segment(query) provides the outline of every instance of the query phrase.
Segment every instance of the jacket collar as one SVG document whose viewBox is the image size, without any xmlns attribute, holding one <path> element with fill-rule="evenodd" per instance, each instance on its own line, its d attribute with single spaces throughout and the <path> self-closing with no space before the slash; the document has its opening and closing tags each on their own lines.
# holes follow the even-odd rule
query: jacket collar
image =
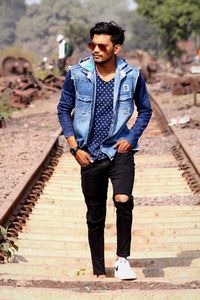
<svg viewBox="0 0 200 300">
<path fill-rule="evenodd" d="M 91 57 L 86 57 L 85 59 L 80 61 L 79 64 L 82 68 L 82 71 L 88 73 L 88 72 L 93 73 L 95 69 L 95 65 L 92 57 L 90 56 Z M 131 68 L 132 70 L 131 66 L 128 65 L 125 59 L 119 56 L 116 56 L 116 61 L 117 67 L 119 70 L 119 71 L 123 70 L 126 74 Z"/>
</svg>

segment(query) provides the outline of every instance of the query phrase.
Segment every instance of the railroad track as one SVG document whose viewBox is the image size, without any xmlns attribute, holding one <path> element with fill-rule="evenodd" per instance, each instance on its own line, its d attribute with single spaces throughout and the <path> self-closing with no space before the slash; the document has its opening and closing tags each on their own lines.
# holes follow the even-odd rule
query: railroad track
<svg viewBox="0 0 200 300">
<path fill-rule="evenodd" d="M 172 197 L 180 200 L 187 199 L 200 192 L 198 168 L 193 155 L 185 149 L 177 145 L 173 147 L 172 152 L 157 154 L 135 154 L 135 159 L 137 171 L 134 190 L 136 205 L 134 209 L 134 217 L 132 247 L 132 252 L 129 260 L 138 275 L 138 280 L 120 282 L 113 277 L 113 264 L 115 257 L 116 234 L 115 227 L 115 211 L 112 201 L 111 189 L 109 192 L 107 220 L 106 225 L 106 263 L 108 277 L 104 280 L 99 281 L 92 276 L 85 217 L 86 210 L 80 184 L 79 167 L 69 152 L 57 147 L 59 132 L 46 148 L 48 149 L 40 161 L 37 171 L 32 170 L 22 187 L 18 187 L 17 193 L 10 196 L 7 207 L 1 207 L 1 224 L 8 224 L 10 234 L 18 237 L 20 248 L 12 263 L 0 264 L 0 299 L 81 299 L 124 299 L 163 299 L 200 299 L 200 205 L 165 205 L 164 201 Z M 144 139 L 152 138 L 156 139 L 164 136 L 169 129 L 160 114 L 158 105 L 152 99 L 154 107 L 154 115 L 150 124 L 144 135 Z"/>
</svg>

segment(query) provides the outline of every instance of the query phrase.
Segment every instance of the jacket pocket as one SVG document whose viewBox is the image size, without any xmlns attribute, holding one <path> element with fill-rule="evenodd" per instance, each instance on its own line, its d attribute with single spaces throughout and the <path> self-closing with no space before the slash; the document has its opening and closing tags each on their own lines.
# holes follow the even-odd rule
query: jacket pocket
<svg viewBox="0 0 200 300">
<path fill-rule="evenodd" d="M 82 95 L 78 95 L 76 101 L 76 110 L 77 110 L 83 114 L 87 114 L 91 112 L 91 105 L 92 101 L 91 97 Z"/>
<path fill-rule="evenodd" d="M 118 101 L 119 109 L 119 113 L 123 113 L 121 114 L 128 115 L 126 114 L 130 113 L 131 109 L 132 109 L 133 101 L 131 93 L 130 92 L 128 93 L 119 95 Z"/>
</svg>

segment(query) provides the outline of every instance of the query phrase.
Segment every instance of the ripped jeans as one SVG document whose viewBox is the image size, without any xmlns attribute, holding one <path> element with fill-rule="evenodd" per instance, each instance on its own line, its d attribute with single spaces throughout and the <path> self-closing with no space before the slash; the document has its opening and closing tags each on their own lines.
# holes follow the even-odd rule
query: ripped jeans
<svg viewBox="0 0 200 300">
<path fill-rule="evenodd" d="M 109 178 L 111 180 L 113 191 L 113 199 L 116 209 L 117 246 L 117 256 L 126 257 L 130 256 L 132 219 L 133 201 L 132 193 L 135 171 L 135 166 L 132 153 L 128 152 L 129 153 L 117 153 L 115 157 L 112 161 L 108 158 L 93 163 L 86 167 L 81 168 L 82 189 L 87 207 L 87 212 L 86 216 L 88 228 L 88 237 L 91 254 L 93 269 L 93 274 L 98 275 L 106 274 L 105 268 L 104 249 L 104 233 L 106 214 L 106 205 L 108 185 Z M 116 195 L 124 195 L 128 199 L 124 202 L 120 202 Z"/>
</svg>

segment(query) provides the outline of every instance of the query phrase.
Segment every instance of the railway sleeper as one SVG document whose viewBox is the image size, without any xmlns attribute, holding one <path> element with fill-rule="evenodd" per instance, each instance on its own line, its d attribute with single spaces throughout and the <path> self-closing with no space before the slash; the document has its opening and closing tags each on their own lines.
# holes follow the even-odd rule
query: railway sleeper
<svg viewBox="0 0 200 300">
<path fill-rule="evenodd" d="M 17 230 L 17 231 L 21 231 L 23 227 L 21 223 L 19 222 L 12 222 L 11 227 L 8 228 L 13 228 Z"/>
<path fill-rule="evenodd" d="M 171 148 L 173 154 L 178 163 L 178 166 L 180 170 L 184 170 L 184 173 L 183 171 L 182 175 L 186 180 L 193 194 L 197 194 L 200 193 L 200 185 L 199 180 L 197 177 L 196 173 L 194 173 L 193 168 L 190 164 L 185 158 L 185 157 L 182 152 L 181 146 L 180 145 L 176 145 Z"/>
<path fill-rule="evenodd" d="M 26 224 L 26 219 L 23 218 L 19 216 L 15 216 L 17 217 L 14 219 L 14 221 L 19 222 L 22 224 Z"/>
<path fill-rule="evenodd" d="M 12 234 L 12 236 L 17 238 L 19 234 L 17 233 L 20 231 L 15 228 L 10 228 L 9 226 L 8 230 L 8 234 Z"/>
</svg>

